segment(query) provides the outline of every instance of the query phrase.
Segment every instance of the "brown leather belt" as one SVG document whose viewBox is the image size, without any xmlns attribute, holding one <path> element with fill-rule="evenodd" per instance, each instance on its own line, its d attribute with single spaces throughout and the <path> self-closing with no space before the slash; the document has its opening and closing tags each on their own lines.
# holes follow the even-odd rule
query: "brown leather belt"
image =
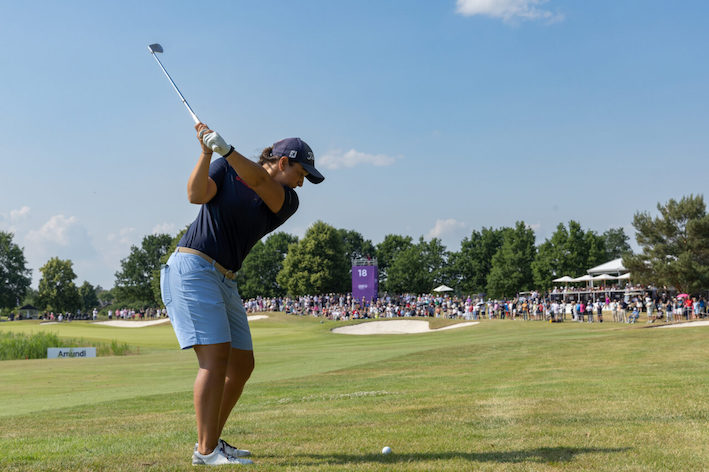
<svg viewBox="0 0 709 472">
<path fill-rule="evenodd" d="M 197 250 L 191 248 L 183 247 L 176 247 L 176 252 L 179 252 L 197 255 L 207 261 L 211 264 L 223 275 L 227 278 L 232 280 L 236 280 L 236 273 L 232 271 L 225 268 L 215 260 L 209 256 Z"/>
</svg>

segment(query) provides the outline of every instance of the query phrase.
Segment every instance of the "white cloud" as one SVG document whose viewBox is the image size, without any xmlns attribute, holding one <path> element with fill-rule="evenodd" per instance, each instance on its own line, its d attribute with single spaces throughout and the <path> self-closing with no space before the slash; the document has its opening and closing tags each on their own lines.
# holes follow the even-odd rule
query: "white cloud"
<svg viewBox="0 0 709 472">
<path fill-rule="evenodd" d="M 74 264 L 74 269 L 79 277 L 85 272 L 85 268 L 92 263 L 98 253 L 85 227 L 73 216 L 69 217 L 59 214 L 52 217 L 38 229 L 28 231 L 24 239 L 26 256 L 30 267 L 38 268 L 42 266 L 52 257 L 71 260 Z M 38 279 L 40 275 L 38 270 L 32 274 Z"/>
<path fill-rule="evenodd" d="M 130 227 L 126 227 L 120 229 L 118 233 L 108 233 L 107 238 L 108 242 L 113 243 L 117 243 L 126 246 L 130 246 L 133 242 L 133 237 L 132 237 L 136 230 L 136 228 Z"/>
<path fill-rule="evenodd" d="M 542 227 L 541 223 L 536 223 L 532 224 L 526 224 L 526 227 L 536 232 Z"/>
<path fill-rule="evenodd" d="M 177 233 L 177 226 L 173 223 L 162 223 L 157 225 L 152 229 L 151 234 L 155 235 L 156 234 L 168 234 L 173 235 Z"/>
<path fill-rule="evenodd" d="M 530 20 L 545 20 L 551 22 L 559 21 L 563 20 L 563 15 L 541 7 L 550 0 L 457 0 L 457 5 L 456 12 L 464 16 L 484 15 L 489 17 L 498 18 L 508 22 L 515 19 Z"/>
<path fill-rule="evenodd" d="M 447 219 L 441 219 L 437 220 L 434 226 L 427 235 L 427 238 L 441 238 L 441 237 L 465 228 L 465 223 L 458 221 L 452 217 Z"/>
<path fill-rule="evenodd" d="M 11 221 L 15 221 L 26 218 L 28 215 L 30 211 L 30 207 L 24 205 L 21 209 L 17 210 L 12 210 L 10 213 L 10 217 Z"/>
<path fill-rule="evenodd" d="M 42 226 L 39 230 L 33 230 L 29 232 L 26 238 L 28 242 L 41 246 L 69 246 L 73 230 L 77 227 L 77 218 L 72 216 L 67 219 L 64 215 L 60 214 L 51 217 L 49 221 Z"/>
<path fill-rule="evenodd" d="M 337 150 L 327 153 L 319 159 L 318 165 L 327 169 L 350 168 L 360 165 L 371 165 L 379 167 L 392 165 L 399 158 L 380 154 L 367 154 L 352 149 L 345 152 Z"/>
</svg>

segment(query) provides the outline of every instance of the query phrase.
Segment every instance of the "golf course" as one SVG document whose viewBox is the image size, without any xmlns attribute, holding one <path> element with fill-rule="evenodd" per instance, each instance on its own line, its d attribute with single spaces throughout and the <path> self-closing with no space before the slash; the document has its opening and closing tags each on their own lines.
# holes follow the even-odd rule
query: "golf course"
<svg viewBox="0 0 709 472">
<path fill-rule="evenodd" d="M 269 313 L 267 318 L 251 321 L 257 367 L 225 429 L 224 439 L 253 453 L 253 468 L 257 470 L 452 471 L 627 471 L 704 470 L 709 463 L 708 328 L 660 329 L 611 323 L 557 323 L 487 320 L 472 326 L 414 334 L 351 336 L 331 332 L 334 328 L 358 322 L 337 322 Z M 169 323 L 133 329 L 82 322 L 40 325 L 38 321 L 0 322 L 0 333 L 53 333 L 60 337 L 100 343 L 128 343 L 129 355 L 76 359 L 8 360 L 0 365 L 0 471 L 170 471 L 195 470 L 190 461 L 195 434 L 192 388 L 197 365 L 193 351 L 180 351 Z M 431 328 L 443 327 L 454 322 L 433 318 Z M 380 453 L 385 445 L 391 447 L 392 454 Z"/>
</svg>

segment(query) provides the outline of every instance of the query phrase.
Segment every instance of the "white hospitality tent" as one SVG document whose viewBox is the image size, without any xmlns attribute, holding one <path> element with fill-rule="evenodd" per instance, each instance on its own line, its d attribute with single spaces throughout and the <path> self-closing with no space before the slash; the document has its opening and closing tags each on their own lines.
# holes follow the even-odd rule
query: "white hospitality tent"
<svg viewBox="0 0 709 472">
<path fill-rule="evenodd" d="M 592 287 L 593 278 L 592 276 L 587 274 L 576 278 L 572 279 L 572 282 L 586 282 L 588 287 L 589 285 Z"/>
<path fill-rule="evenodd" d="M 609 274 L 613 274 L 620 275 L 629 271 L 623 266 L 622 258 L 618 258 L 602 264 L 587 270 L 588 275 Z"/>
<path fill-rule="evenodd" d="M 572 277 L 568 276 L 564 276 L 553 280 L 553 282 L 573 282 L 574 280 Z"/>
<path fill-rule="evenodd" d="M 617 297 L 619 293 L 623 294 L 627 293 L 627 289 L 614 286 L 608 288 L 608 284 L 599 283 L 600 289 L 594 288 L 594 281 L 619 280 L 628 281 L 631 277 L 631 273 L 622 265 L 622 258 L 618 258 L 587 270 L 587 274 L 579 277 L 573 278 L 566 276 L 561 277 L 553 280 L 553 282 L 564 282 L 579 283 L 586 282 L 586 289 L 569 289 L 565 288 L 562 292 L 556 292 L 564 297 L 571 296 L 580 299 L 582 296 L 587 297 L 593 296 L 594 300 L 597 295 L 605 293 L 606 296 Z"/>
<path fill-rule="evenodd" d="M 435 292 L 442 292 L 453 291 L 453 289 L 445 285 L 441 285 L 432 290 Z"/>
<path fill-rule="evenodd" d="M 572 279 L 573 282 L 588 282 L 593 281 L 593 276 L 587 274 L 587 275 L 582 276 Z"/>
</svg>

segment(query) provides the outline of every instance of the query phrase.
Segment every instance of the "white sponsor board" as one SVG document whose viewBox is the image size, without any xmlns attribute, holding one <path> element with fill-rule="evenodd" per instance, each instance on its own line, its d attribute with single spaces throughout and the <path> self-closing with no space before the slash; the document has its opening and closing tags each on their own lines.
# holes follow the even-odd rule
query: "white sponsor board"
<svg viewBox="0 0 709 472">
<path fill-rule="evenodd" d="M 74 347 L 67 347 L 65 348 L 47 348 L 47 358 L 81 358 L 96 357 L 96 347 L 80 347 L 82 348 Z"/>
</svg>

